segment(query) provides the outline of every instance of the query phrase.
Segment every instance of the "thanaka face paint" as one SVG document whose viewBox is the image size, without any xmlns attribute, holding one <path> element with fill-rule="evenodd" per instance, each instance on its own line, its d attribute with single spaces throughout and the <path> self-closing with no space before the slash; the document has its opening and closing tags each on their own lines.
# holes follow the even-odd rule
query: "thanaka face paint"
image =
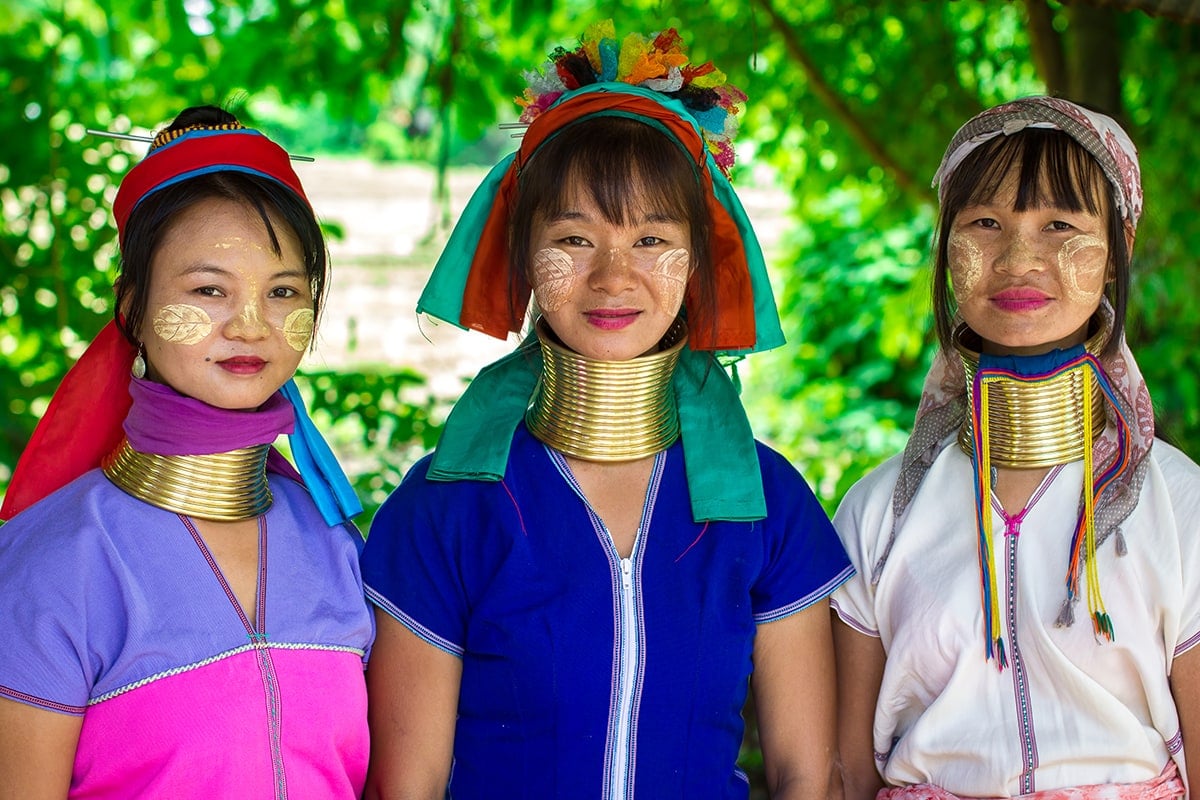
<svg viewBox="0 0 1200 800">
<path fill-rule="evenodd" d="M 236 248 L 263 251 L 268 250 L 260 244 L 252 241 L 244 237 L 235 236 L 231 236 L 220 242 L 216 242 L 213 246 L 218 249 L 232 249 Z"/>
<path fill-rule="evenodd" d="M 955 231 L 950 237 L 948 243 L 948 253 L 952 282 L 952 286 L 956 302 L 960 304 L 968 297 L 977 285 L 982 276 L 983 262 L 983 254 L 977 244 L 969 237 Z"/>
<path fill-rule="evenodd" d="M 545 248 L 535 253 L 532 260 L 532 286 L 539 308 L 545 312 L 554 312 L 560 309 L 570 296 L 577 278 L 574 260 L 570 255 L 558 248 Z"/>
<path fill-rule="evenodd" d="M 657 259 L 652 270 L 653 279 L 658 293 L 657 299 L 661 310 L 665 313 L 677 314 L 682 304 L 690 269 L 690 252 L 682 247 L 662 253 Z"/>
<path fill-rule="evenodd" d="M 1059 269 L 1063 277 L 1063 281 L 1072 299 L 1078 302 L 1083 302 L 1095 297 L 1103 290 L 1104 280 L 1103 273 L 1107 265 L 1108 248 L 1104 240 L 1092 235 L 1080 234 L 1064 242 L 1058 254 Z"/>
<path fill-rule="evenodd" d="M 1088 333 L 1090 321 L 1102 300 L 1108 251 L 1105 213 L 1043 205 L 1016 210 L 1016 180 L 1006 180 L 995 196 L 959 212 L 952 224 L 947 252 L 957 314 L 981 338 L 983 351 L 992 354 L 1037 355 L 1055 348 L 1066 349 L 1084 342 Z M 981 256 L 981 272 L 976 280 L 973 263 L 976 252 Z"/>
<path fill-rule="evenodd" d="M 212 320 L 205 310 L 189 304 L 169 304 L 161 307 L 152 320 L 152 326 L 155 334 L 164 341 L 174 344 L 191 345 L 197 344 L 209 336 L 213 328 Z"/>
<path fill-rule="evenodd" d="M 288 314 L 281 330 L 289 346 L 298 352 L 304 352 L 311 342 L 315 316 L 312 309 L 305 308 L 295 310 Z"/>
<path fill-rule="evenodd" d="M 257 296 L 257 285 L 251 282 L 251 300 L 245 304 L 239 314 L 229 322 L 231 335 L 249 337 L 260 337 L 269 333 L 271 326 L 266 323 L 260 309 L 260 301 Z"/>
<path fill-rule="evenodd" d="M 688 257 L 662 259 L 663 254 L 679 249 L 691 239 L 688 222 L 635 204 L 624 221 L 613 222 L 600 210 L 588 186 L 572 185 L 565 193 L 562 210 L 551 217 L 539 217 L 531 229 L 529 279 L 543 318 L 565 346 L 584 356 L 601 360 L 622 361 L 655 351 L 664 334 L 676 320 L 686 281 Z"/>
</svg>

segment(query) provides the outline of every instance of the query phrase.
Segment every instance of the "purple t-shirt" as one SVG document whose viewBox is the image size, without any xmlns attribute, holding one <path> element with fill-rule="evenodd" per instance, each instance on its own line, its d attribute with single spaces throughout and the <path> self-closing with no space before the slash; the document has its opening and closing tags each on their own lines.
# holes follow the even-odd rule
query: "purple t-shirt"
<svg viewBox="0 0 1200 800">
<path fill-rule="evenodd" d="M 325 524 L 303 486 L 272 474 L 273 505 L 262 518 L 257 619 L 246 619 L 189 520 L 126 495 L 95 469 L 15 517 L 0 530 L 0 696 L 83 719 L 69 797 L 358 797 L 364 784 L 368 747 L 363 664 L 374 634 L 371 615 L 363 599 L 354 532 Z"/>
</svg>

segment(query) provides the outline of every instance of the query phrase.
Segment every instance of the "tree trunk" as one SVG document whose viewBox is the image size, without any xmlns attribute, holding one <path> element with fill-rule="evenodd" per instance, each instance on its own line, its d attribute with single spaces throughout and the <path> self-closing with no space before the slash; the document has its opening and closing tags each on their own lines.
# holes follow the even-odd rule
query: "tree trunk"
<svg viewBox="0 0 1200 800">
<path fill-rule="evenodd" d="M 1068 98 L 1122 120 L 1124 110 L 1121 94 L 1121 41 L 1116 10 L 1077 4 L 1065 8 L 1068 19 L 1067 44 Z"/>
<path fill-rule="evenodd" d="M 1067 67 L 1063 50 L 1062 38 L 1053 25 L 1054 13 L 1045 0 L 1026 0 L 1028 33 L 1030 38 L 1032 60 L 1050 95 L 1061 96 L 1069 93 L 1070 89 L 1067 78 Z"/>
</svg>

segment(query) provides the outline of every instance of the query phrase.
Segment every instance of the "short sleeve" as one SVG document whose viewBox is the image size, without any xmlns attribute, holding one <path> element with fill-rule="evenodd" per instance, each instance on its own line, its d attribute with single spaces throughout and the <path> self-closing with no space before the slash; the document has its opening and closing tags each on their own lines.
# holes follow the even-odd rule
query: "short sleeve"
<svg viewBox="0 0 1200 800">
<path fill-rule="evenodd" d="M 113 639 L 119 635 L 119 622 L 123 593 L 109 567 L 113 555 L 100 523 L 77 520 L 79 516 L 62 498 L 73 491 L 70 485 L 17 515 L 0 529 L 0 637 L 0 696 L 52 711 L 75 715 L 83 714 L 97 679 L 110 659 Z"/>
<path fill-rule="evenodd" d="M 765 557 L 762 573 L 750 591 L 755 622 L 763 623 L 781 619 L 802 610 L 827 597 L 853 574 L 853 569 L 826 513 L 799 472 L 779 454 L 759 443 L 758 452 L 767 504 L 768 518 L 755 524 L 764 526 Z"/>
<path fill-rule="evenodd" d="M 846 495 L 833 517 L 833 524 L 856 571 L 855 575 L 840 587 L 831 599 L 831 605 L 843 622 L 863 634 L 875 637 L 880 636 L 875 607 L 875 594 L 871 579 L 881 548 L 885 546 L 892 527 L 891 498 L 901 457 L 896 456 L 859 480 Z"/>
<path fill-rule="evenodd" d="M 1178 541 L 1182 587 L 1182 601 L 1178 610 L 1178 633 L 1174 649 L 1175 657 L 1200 645 L 1200 468 L 1180 451 L 1161 441 L 1155 441 L 1152 455 L 1162 472 L 1173 515 Z"/>
<path fill-rule="evenodd" d="M 373 520 L 362 556 L 362 571 L 368 599 L 429 644 L 459 657 L 463 656 L 470 608 L 461 549 L 463 527 L 469 527 L 477 505 L 468 497 L 480 488 L 479 482 L 456 481 L 452 482 L 430 481 L 425 477 L 431 460 L 428 456 L 415 465 L 381 507 Z"/>
</svg>

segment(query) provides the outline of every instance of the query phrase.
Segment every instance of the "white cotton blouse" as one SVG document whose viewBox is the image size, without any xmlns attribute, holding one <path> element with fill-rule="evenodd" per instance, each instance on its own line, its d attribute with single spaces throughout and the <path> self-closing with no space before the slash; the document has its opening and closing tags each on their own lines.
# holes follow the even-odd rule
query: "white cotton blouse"
<svg viewBox="0 0 1200 800">
<path fill-rule="evenodd" d="M 1177 449 L 1156 439 L 1138 505 L 1122 526 L 1128 554 L 1117 556 L 1114 534 L 1097 551 L 1101 592 L 1116 631 L 1113 643 L 1094 638 L 1083 585 L 1072 627 L 1055 625 L 1064 602 L 1069 543 L 1078 514 L 1083 480 L 1082 461 L 1054 469 L 1032 499 L 1016 535 L 1006 535 L 1005 521 L 993 503 L 994 551 L 1002 624 L 1010 665 L 1002 671 L 986 659 L 971 460 L 954 444 L 943 448 L 900 522 L 893 548 L 875 586 L 870 577 L 893 529 L 892 494 L 901 461 L 897 455 L 857 483 L 843 501 L 833 521 L 857 572 L 831 599 L 842 621 L 862 633 L 880 638 L 887 656 L 873 727 L 876 764 L 887 785 L 932 783 L 961 796 L 995 797 L 1088 784 L 1141 782 L 1157 776 L 1173 756 L 1184 772 L 1180 724 L 1167 680 L 1173 658 L 1200 642 L 1200 468 Z"/>
</svg>

